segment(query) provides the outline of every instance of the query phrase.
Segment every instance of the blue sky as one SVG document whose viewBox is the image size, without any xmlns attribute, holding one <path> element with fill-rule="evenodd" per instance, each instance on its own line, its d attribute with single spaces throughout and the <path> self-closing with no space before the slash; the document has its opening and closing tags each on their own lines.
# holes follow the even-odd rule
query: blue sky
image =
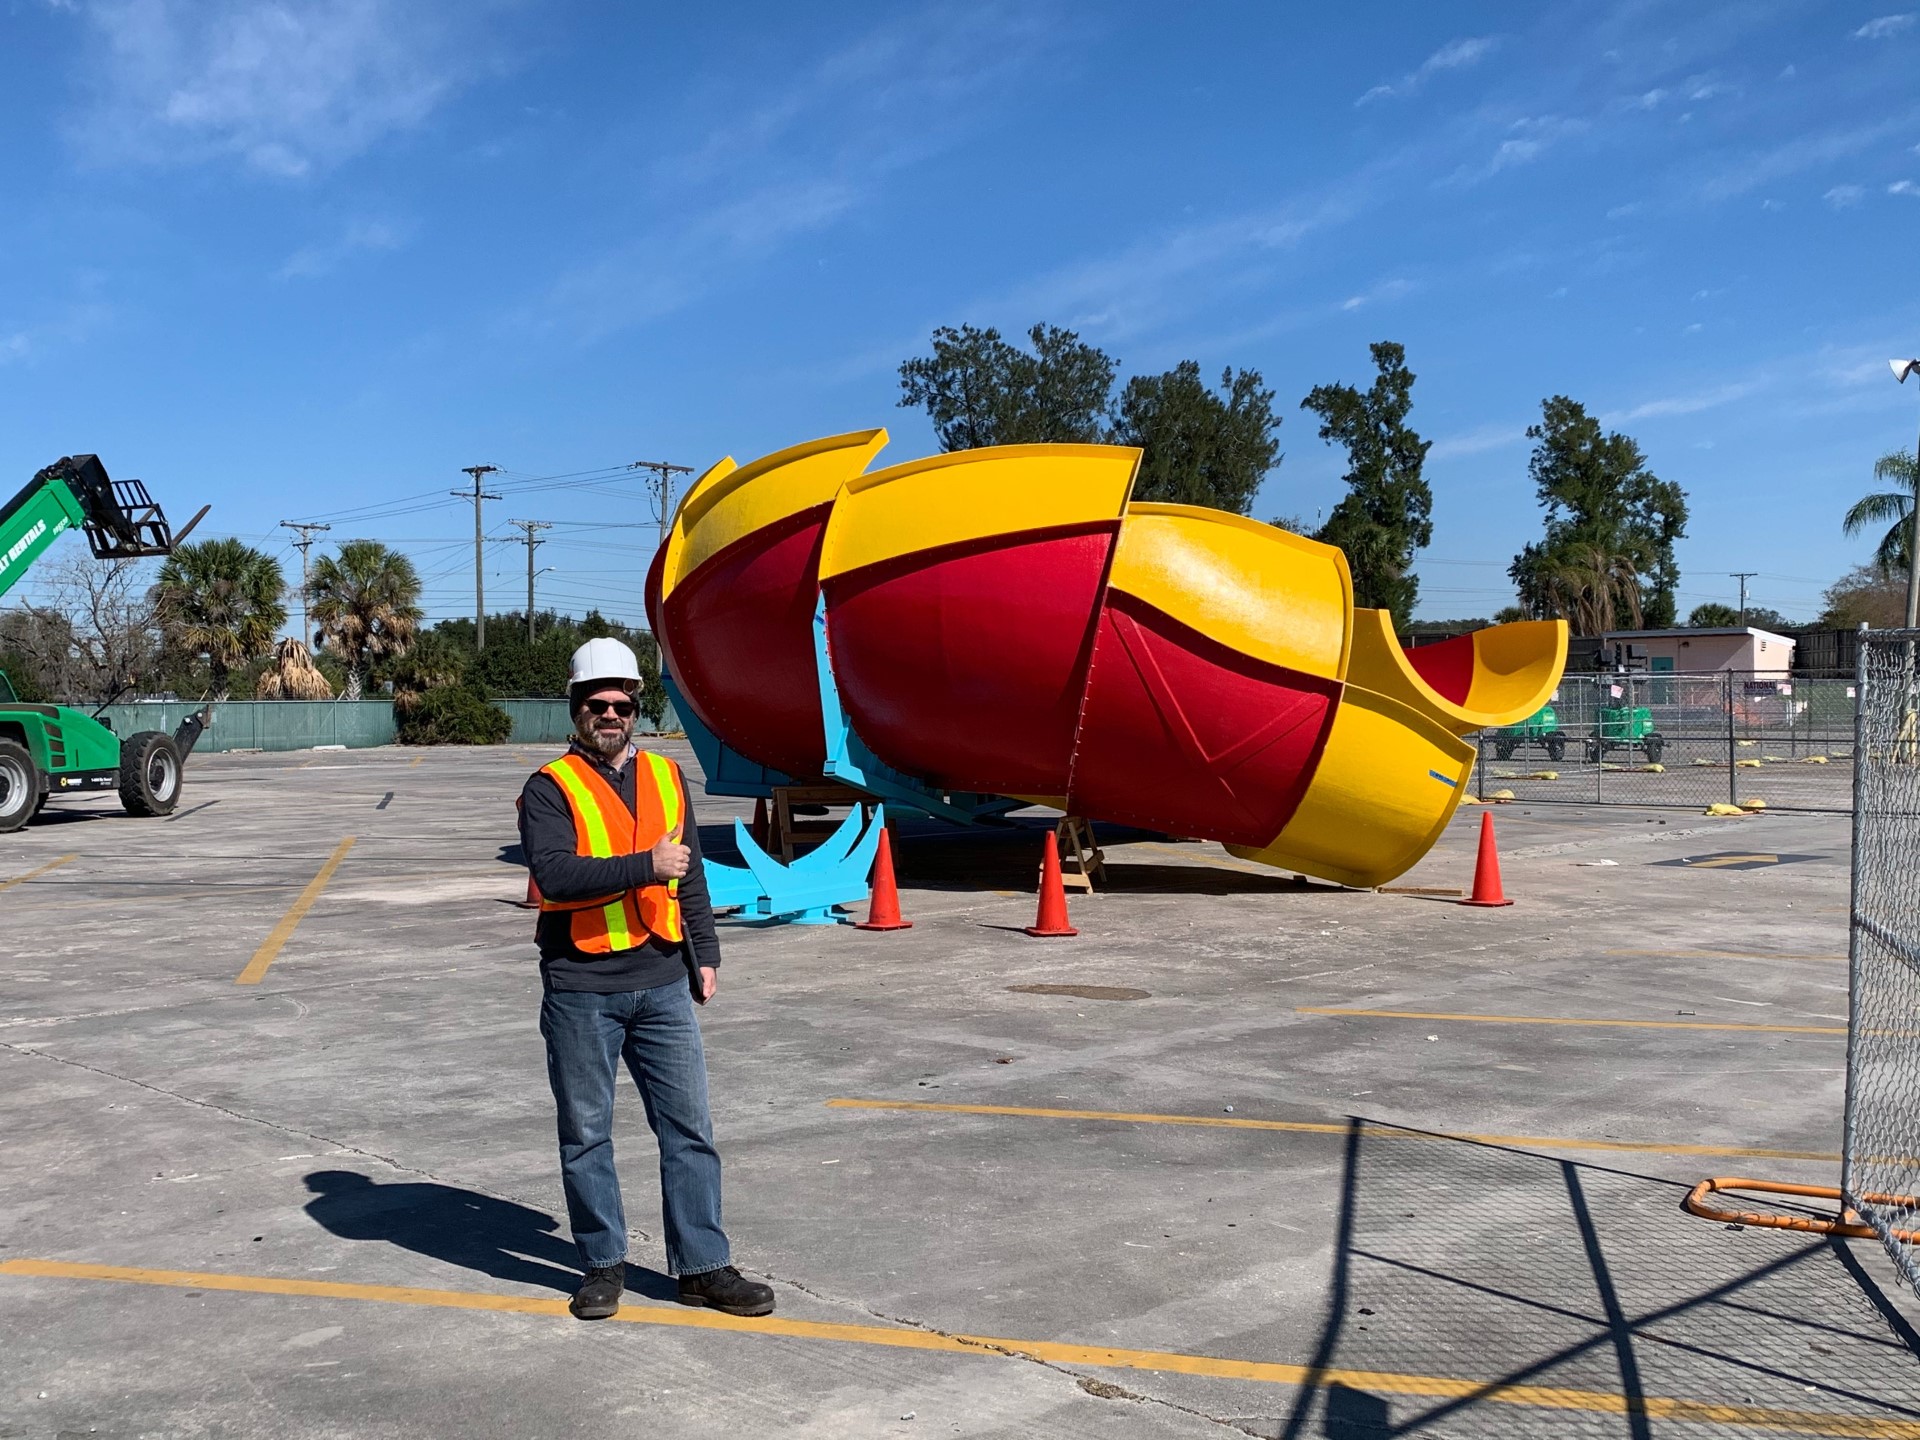
<svg viewBox="0 0 1920 1440">
<path fill-rule="evenodd" d="M 1419 377 L 1413 423 L 1433 441 L 1436 541 L 1421 559 L 1424 616 L 1484 615 L 1511 599 L 1504 565 L 1539 526 L 1522 432 L 1547 394 L 1566 392 L 1641 440 L 1656 472 L 1690 492 L 1680 608 L 1738 593 L 1726 571 L 1755 570 L 1754 601 L 1810 618 L 1824 585 L 1871 550 L 1838 529 L 1879 453 L 1914 443 L 1920 393 L 1894 385 L 1885 359 L 1920 352 L 1920 14 L 1871 3 L 1280 6 L 1271 3 L 615 6 L 487 0 L 0 0 L 0 489 L 66 452 L 97 450 L 117 474 L 144 476 L 177 516 L 212 501 L 205 532 L 237 534 L 293 558 L 279 520 L 334 515 L 333 540 L 363 534 L 399 543 L 420 561 L 433 617 L 471 611 L 471 507 L 446 495 L 477 462 L 502 466 L 487 512 L 489 601 L 510 609 L 524 597 L 525 554 L 507 520 L 548 519 L 541 603 L 637 619 L 648 528 L 645 492 L 630 479 L 579 486 L 632 460 L 742 460 L 814 436 L 885 423 L 896 461 L 934 448 L 920 414 L 896 409 L 896 368 L 939 324 L 1068 325 L 1118 355 L 1124 374 L 1198 362 L 1258 368 L 1280 395 L 1285 455 L 1254 513 L 1314 515 L 1338 499 L 1342 458 L 1319 442 L 1297 401 L 1322 380 L 1367 381 L 1369 341 L 1401 340 Z"/>
</svg>

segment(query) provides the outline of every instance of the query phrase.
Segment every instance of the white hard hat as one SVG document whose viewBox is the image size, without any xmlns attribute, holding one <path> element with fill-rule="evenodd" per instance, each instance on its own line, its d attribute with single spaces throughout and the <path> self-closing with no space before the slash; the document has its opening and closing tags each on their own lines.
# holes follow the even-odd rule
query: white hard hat
<svg viewBox="0 0 1920 1440">
<path fill-rule="evenodd" d="M 624 643 L 611 637 L 599 637 L 588 641 L 577 649 L 571 657 L 569 683 L 571 687 L 595 681 L 618 681 L 638 685 L 642 680 L 637 659 L 632 649 Z"/>
</svg>

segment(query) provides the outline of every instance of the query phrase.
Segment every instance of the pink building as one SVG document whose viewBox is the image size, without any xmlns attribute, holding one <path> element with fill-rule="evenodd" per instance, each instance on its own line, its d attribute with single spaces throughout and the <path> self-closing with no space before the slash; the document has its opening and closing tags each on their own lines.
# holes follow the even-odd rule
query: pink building
<svg viewBox="0 0 1920 1440">
<path fill-rule="evenodd" d="M 1695 672 L 1734 671 L 1786 677 L 1790 672 L 1795 646 L 1794 639 L 1752 627 L 1715 628 L 1609 632 L 1602 638 L 1609 660 L 1616 644 L 1644 647 L 1652 672 Z"/>
</svg>

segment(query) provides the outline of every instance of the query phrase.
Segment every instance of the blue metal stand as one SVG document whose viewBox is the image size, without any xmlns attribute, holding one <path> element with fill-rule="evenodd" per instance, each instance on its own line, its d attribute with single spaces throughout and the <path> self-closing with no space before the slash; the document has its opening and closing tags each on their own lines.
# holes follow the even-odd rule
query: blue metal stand
<svg viewBox="0 0 1920 1440">
<path fill-rule="evenodd" d="M 734 867 L 710 860 L 704 861 L 711 901 L 715 908 L 739 908 L 744 919 L 807 925 L 834 925 L 848 922 L 833 907 L 857 902 L 868 894 L 868 880 L 886 818 L 884 806 L 877 806 L 863 833 L 863 811 L 857 805 L 830 838 L 787 866 L 765 854 L 739 819 L 734 820 L 735 841 L 746 867 Z"/>
</svg>

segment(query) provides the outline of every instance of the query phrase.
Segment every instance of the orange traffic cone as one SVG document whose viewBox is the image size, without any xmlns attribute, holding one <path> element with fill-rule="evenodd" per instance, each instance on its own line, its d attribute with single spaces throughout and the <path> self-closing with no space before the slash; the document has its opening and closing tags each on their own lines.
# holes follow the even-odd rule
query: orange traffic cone
<svg viewBox="0 0 1920 1440">
<path fill-rule="evenodd" d="M 1511 905 L 1512 901 L 1504 896 L 1499 867 L 1492 816 L 1490 812 L 1483 812 L 1478 847 L 1478 853 L 1472 895 L 1458 903 L 1480 907 L 1499 907 Z"/>
<path fill-rule="evenodd" d="M 768 816 L 765 798 L 756 798 L 754 814 L 749 833 L 755 844 L 765 851 L 768 844 Z"/>
<path fill-rule="evenodd" d="M 529 863 L 526 896 L 522 902 L 509 902 L 516 904 L 519 908 L 538 909 L 543 898 L 534 880 Z M 516 797 L 516 812 L 523 810 L 523 802 Z"/>
<path fill-rule="evenodd" d="M 1025 931 L 1032 937 L 1076 936 L 1079 931 L 1070 925 L 1055 832 L 1049 830 L 1046 835 L 1036 922 Z"/>
<path fill-rule="evenodd" d="M 879 839 L 868 919 L 854 927 L 862 930 L 887 931 L 911 928 L 913 922 L 901 918 L 892 858 L 890 831 L 883 826 Z"/>
</svg>

